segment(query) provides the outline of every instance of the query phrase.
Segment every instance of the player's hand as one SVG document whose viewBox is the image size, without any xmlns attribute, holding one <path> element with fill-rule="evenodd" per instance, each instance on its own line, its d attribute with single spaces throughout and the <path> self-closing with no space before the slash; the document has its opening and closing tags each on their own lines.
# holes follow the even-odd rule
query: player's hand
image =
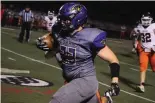
<svg viewBox="0 0 155 103">
<path fill-rule="evenodd" d="M 116 96 L 119 95 L 120 89 L 117 83 L 112 83 L 110 89 L 109 89 L 104 93 L 104 97 L 108 98 L 107 99 L 107 103 L 113 103 L 112 96 Z"/>
<path fill-rule="evenodd" d="M 113 103 L 112 97 L 111 96 L 109 92 L 107 90 L 104 94 L 104 95 L 105 96 L 100 99 L 105 103 Z"/>
<path fill-rule="evenodd" d="M 119 95 L 120 91 L 119 85 L 116 83 L 112 83 L 111 86 L 112 87 L 105 92 L 105 97 L 107 92 L 108 93 L 109 93 L 110 96 L 115 96 Z"/>
<path fill-rule="evenodd" d="M 37 48 L 38 48 L 44 51 L 49 51 L 51 49 L 49 48 L 48 48 L 47 44 L 44 42 L 43 41 L 44 38 L 40 37 L 36 40 L 36 44 Z"/>
</svg>

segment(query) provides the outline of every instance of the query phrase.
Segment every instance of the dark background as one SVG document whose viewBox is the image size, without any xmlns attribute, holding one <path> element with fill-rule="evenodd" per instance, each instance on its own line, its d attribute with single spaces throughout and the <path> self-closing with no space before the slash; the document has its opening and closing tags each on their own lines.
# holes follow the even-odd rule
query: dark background
<svg viewBox="0 0 155 103">
<path fill-rule="evenodd" d="M 133 25 L 139 20 L 142 14 L 149 11 L 151 13 L 154 18 L 155 16 L 155 1 L 77 1 L 80 2 L 82 4 L 84 4 L 88 10 L 88 12 L 89 18 L 101 21 L 105 21 L 114 23 L 118 24 L 122 24 Z M 34 10 L 35 10 L 47 12 L 49 10 L 53 10 L 56 12 L 58 12 L 58 10 L 63 4 L 67 2 L 68 1 L 2 1 L 2 4 L 15 4 L 13 8 L 18 8 L 23 9 L 25 5 L 29 5 L 33 11 Z M 5 5 L 7 6 L 9 5 Z"/>
</svg>

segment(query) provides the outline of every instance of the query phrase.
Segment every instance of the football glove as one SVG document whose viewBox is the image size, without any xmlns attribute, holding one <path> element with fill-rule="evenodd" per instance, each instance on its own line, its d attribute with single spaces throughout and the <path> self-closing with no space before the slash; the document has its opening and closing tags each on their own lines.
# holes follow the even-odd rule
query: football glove
<svg viewBox="0 0 155 103">
<path fill-rule="evenodd" d="M 104 94 L 104 97 L 108 98 L 107 99 L 107 103 L 113 103 L 112 96 L 111 98 L 110 92 L 106 91 Z"/>
<path fill-rule="evenodd" d="M 106 94 L 109 94 L 111 96 L 115 96 L 119 95 L 120 89 L 118 84 L 116 83 L 111 83 L 111 88 L 106 91 L 104 95 L 106 96 Z"/>
<path fill-rule="evenodd" d="M 38 48 L 44 51 L 49 51 L 51 49 L 49 48 L 48 48 L 47 44 L 44 42 L 43 41 L 44 38 L 40 37 L 36 40 L 36 44 L 37 48 Z"/>
<path fill-rule="evenodd" d="M 107 102 L 109 103 L 113 103 L 112 96 L 116 96 L 119 95 L 120 89 L 117 83 L 112 83 L 111 86 L 111 88 L 107 90 L 104 94 L 105 98 L 106 96 L 108 100 Z"/>
</svg>

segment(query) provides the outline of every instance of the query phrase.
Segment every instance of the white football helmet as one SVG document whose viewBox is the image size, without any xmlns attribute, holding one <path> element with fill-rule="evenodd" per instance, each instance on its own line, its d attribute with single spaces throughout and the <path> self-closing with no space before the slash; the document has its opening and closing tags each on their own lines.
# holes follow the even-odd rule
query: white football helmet
<svg viewBox="0 0 155 103">
<path fill-rule="evenodd" d="M 143 26 L 149 26 L 152 22 L 153 18 L 151 17 L 149 11 L 147 14 L 143 14 L 141 18 L 141 22 Z"/>
<path fill-rule="evenodd" d="M 53 19 L 54 15 L 54 11 L 52 12 L 48 11 L 48 17 L 51 19 Z"/>
</svg>

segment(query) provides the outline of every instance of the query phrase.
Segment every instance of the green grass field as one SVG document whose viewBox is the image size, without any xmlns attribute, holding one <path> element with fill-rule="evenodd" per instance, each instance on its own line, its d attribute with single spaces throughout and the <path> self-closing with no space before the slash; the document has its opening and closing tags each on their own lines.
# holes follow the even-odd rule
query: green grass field
<svg viewBox="0 0 155 103">
<path fill-rule="evenodd" d="M 36 48 L 35 43 L 35 39 L 44 34 L 45 33 L 41 32 L 32 31 L 31 35 L 31 39 L 29 43 L 19 43 L 16 39 L 20 31 L 20 29 L 14 28 L 15 29 L 1 28 L 1 68 L 7 68 L 13 70 L 27 70 L 31 72 L 29 73 L 16 73 L 9 72 L 7 73 L 2 70 L 1 74 L 4 75 L 4 74 L 13 75 L 26 76 L 36 78 L 42 80 L 48 81 L 53 83 L 54 85 L 47 87 L 32 87 L 15 85 L 11 84 L 1 83 L 1 93 L 2 103 L 48 103 L 52 95 L 55 91 L 63 85 L 63 79 L 61 75 L 61 71 L 55 59 L 56 58 L 46 59 L 44 57 L 44 52 Z M 147 84 L 145 88 L 147 92 L 143 93 L 139 93 L 135 91 L 135 87 L 139 82 L 139 74 L 138 59 L 136 55 L 131 53 L 132 45 L 131 46 L 131 41 L 127 40 L 125 40 L 121 42 L 118 40 L 112 39 L 108 39 L 107 41 L 107 45 L 115 52 L 119 59 L 121 67 L 120 78 L 120 85 L 121 91 L 119 96 L 113 98 L 114 102 L 115 103 L 155 103 L 155 75 L 151 71 L 150 66 L 147 72 L 147 78 L 146 82 Z M 96 58 L 95 62 L 97 75 L 99 82 L 99 89 L 102 96 L 104 92 L 110 85 L 110 81 L 111 79 L 109 70 L 108 65 L 109 64 L 97 57 Z M 26 92 L 22 91 L 22 92 L 17 93 L 12 90 L 7 90 L 5 89 L 9 89 L 12 88 L 22 90 L 25 88 L 30 89 L 34 91 L 39 91 L 41 92 L 32 92 L 34 93 Z M 54 91 L 54 92 L 47 94 L 40 91 L 45 91 L 50 90 Z"/>
</svg>

